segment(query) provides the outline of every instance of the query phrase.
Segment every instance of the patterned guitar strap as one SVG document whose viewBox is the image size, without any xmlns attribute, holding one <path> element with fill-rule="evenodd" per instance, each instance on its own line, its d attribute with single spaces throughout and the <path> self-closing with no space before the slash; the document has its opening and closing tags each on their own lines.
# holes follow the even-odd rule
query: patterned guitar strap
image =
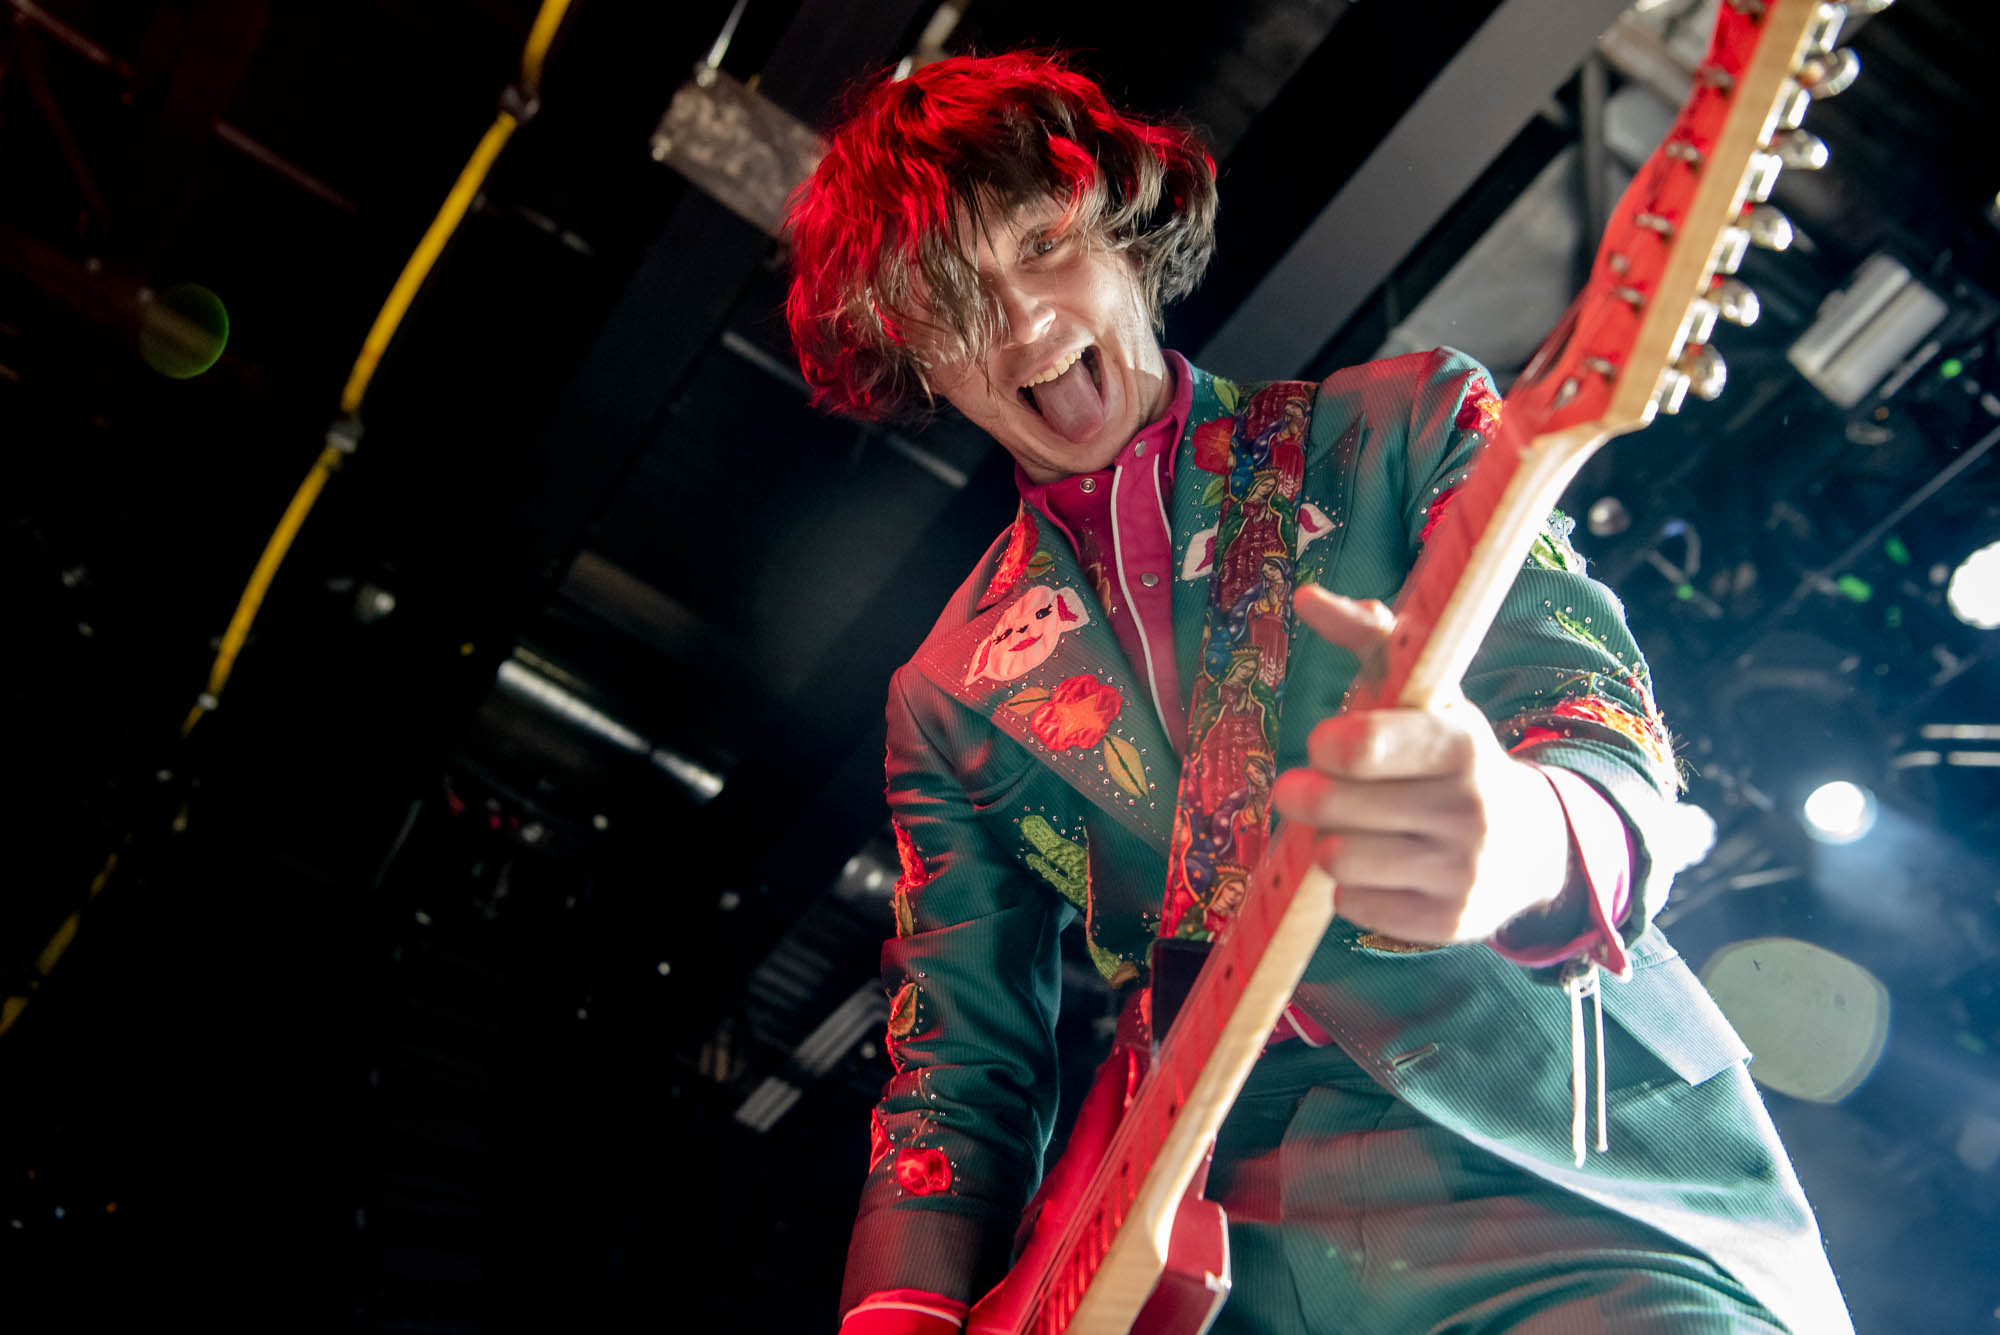
<svg viewBox="0 0 2000 1335">
<path fill-rule="evenodd" d="M 1279 721 L 1290 639 L 1307 430 L 1315 386 L 1308 382 L 1275 382 L 1249 396 L 1234 421 L 1190 710 L 1190 721 L 1168 857 L 1168 876 L 1158 936 L 1169 941 L 1207 942 L 1221 929 L 1240 900 L 1269 836 Z"/>
</svg>

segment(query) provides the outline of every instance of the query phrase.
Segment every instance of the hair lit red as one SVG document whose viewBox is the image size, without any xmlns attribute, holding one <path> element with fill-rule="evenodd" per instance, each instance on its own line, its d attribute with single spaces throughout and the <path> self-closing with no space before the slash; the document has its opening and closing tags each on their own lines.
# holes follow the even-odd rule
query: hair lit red
<svg viewBox="0 0 2000 1335">
<path fill-rule="evenodd" d="M 1097 85 L 1051 54 L 1014 53 L 940 60 L 899 81 L 885 78 L 866 90 L 850 116 L 829 138 L 826 155 L 792 200 L 789 224 L 793 271 L 786 315 L 815 406 L 871 421 L 901 416 L 929 400 L 913 335 L 931 356 L 975 359 L 998 333 L 1002 318 L 986 292 L 965 242 L 981 218 L 1039 196 L 1066 203 L 1066 223 L 1102 246 L 1129 253 L 1153 315 L 1196 286 L 1213 250 L 1214 163 L 1193 132 L 1131 116 L 1114 108 Z"/>
</svg>

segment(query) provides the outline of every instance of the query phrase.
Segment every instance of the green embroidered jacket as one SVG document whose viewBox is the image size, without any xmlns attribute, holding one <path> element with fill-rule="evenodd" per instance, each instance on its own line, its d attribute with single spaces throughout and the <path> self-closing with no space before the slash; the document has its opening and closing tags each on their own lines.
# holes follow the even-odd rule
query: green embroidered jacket
<svg viewBox="0 0 2000 1335">
<path fill-rule="evenodd" d="M 915 1288 L 972 1300 L 1003 1273 L 1020 1211 L 1035 1188 L 1057 1101 L 1058 933 L 1079 918 L 1098 968 L 1121 982 L 1141 965 L 1158 924 L 1180 762 L 1060 530 L 1026 507 L 959 590 L 889 691 L 887 782 L 904 870 L 895 895 L 896 936 L 883 947 L 894 1073 L 873 1116 L 871 1160 L 851 1245 L 842 1311 L 876 1289 Z M 1632 907 L 1622 928 L 1634 955 L 1630 981 L 1606 980 L 1609 1152 L 1572 1166 L 1569 1011 L 1563 995 L 1479 943 L 1408 955 L 1369 949 L 1338 920 L 1310 966 L 1295 1000 L 1383 1085 L 1429 1118 L 1531 1172 L 1699 1247 L 1802 1333 L 1850 1330 L 1810 1209 L 1744 1067 L 1749 1053 L 1652 920 L 1674 874 L 1673 759 L 1617 598 L 1587 578 L 1559 523 L 1537 543 L 1463 684 L 1519 755 L 1581 774 L 1617 807 L 1639 844 Z M 1319 512 L 1297 555 L 1297 573 L 1351 597 L 1392 600 L 1411 566 L 1432 508 L 1467 472 L 1490 391 L 1472 359 L 1444 350 L 1340 371 L 1318 387 L 1310 419 L 1303 496 Z M 1172 482 L 1173 629 L 1181 682 L 1191 682 L 1208 591 L 1199 549 L 1217 523 L 1218 475 L 1196 462 L 1201 428 L 1243 410 L 1250 393 L 1198 370 Z M 1309 729 L 1340 706 L 1355 660 L 1294 625 L 1279 737 L 1279 770 L 1303 764 Z M 1008 627 L 1057 639 L 1034 669 L 1007 677 L 988 664 Z M 1107 689 L 1124 705 L 1106 717 Z"/>
</svg>

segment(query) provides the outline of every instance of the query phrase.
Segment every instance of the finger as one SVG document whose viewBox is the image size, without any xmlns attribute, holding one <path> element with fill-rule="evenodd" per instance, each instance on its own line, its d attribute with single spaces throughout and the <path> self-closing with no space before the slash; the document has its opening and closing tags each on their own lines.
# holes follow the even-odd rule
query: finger
<svg viewBox="0 0 2000 1335">
<path fill-rule="evenodd" d="M 1375 779 L 1412 779 L 1460 775 L 1469 772 L 1478 752 L 1470 721 L 1459 715 L 1409 709 L 1378 709 L 1337 716 L 1317 724 L 1308 736 L 1308 760 L 1313 768 L 1334 776 Z M 1480 719 L 1480 727 L 1491 728 Z"/>
<path fill-rule="evenodd" d="M 1337 885 L 1367 887 L 1440 899 L 1463 899 L 1472 882 L 1472 870 L 1465 852 L 1421 837 L 1406 834 L 1353 831 L 1323 837 L 1316 846 L 1318 864 L 1333 877 Z"/>
<path fill-rule="evenodd" d="M 1461 920 L 1461 906 L 1408 891 L 1366 886 L 1339 885 L 1335 891 L 1335 913 L 1358 927 L 1416 944 L 1445 944 L 1473 938 Z"/>
<path fill-rule="evenodd" d="M 1386 638 L 1394 624 L 1393 612 L 1377 600 L 1354 600 L 1311 583 L 1300 586 L 1294 596 L 1295 610 L 1306 625 L 1335 645 L 1361 656 Z"/>
<path fill-rule="evenodd" d="M 1333 778 L 1314 769 L 1294 769 L 1280 776 L 1272 790 L 1272 806 L 1281 818 L 1331 832 L 1367 831 L 1445 837 L 1456 832 L 1472 812 L 1472 793 L 1468 787 L 1451 779 L 1427 778 L 1375 780 Z"/>
</svg>

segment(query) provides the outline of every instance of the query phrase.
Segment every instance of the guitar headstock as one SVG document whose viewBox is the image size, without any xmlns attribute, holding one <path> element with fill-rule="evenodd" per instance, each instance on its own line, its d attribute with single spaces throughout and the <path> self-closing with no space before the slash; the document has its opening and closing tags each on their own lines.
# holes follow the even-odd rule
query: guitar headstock
<svg viewBox="0 0 2000 1335">
<path fill-rule="evenodd" d="M 1800 127 L 1812 99 L 1836 95 L 1852 83 L 1860 67 L 1852 51 L 1836 46 L 1850 9 L 1871 13 L 1886 8 L 1890 0 L 1855 0 L 1852 5 L 1810 0 L 1723 0 L 1708 53 L 1670 133 L 1640 170 L 1612 213 L 1587 286 L 1507 395 L 1508 414 L 1532 436 L 1563 434 L 1592 442 L 1648 425 L 1658 412 L 1678 412 L 1687 394 L 1713 399 L 1723 390 L 1727 368 L 1709 343 L 1719 320 L 1748 325 L 1758 317 L 1757 296 L 1734 276 L 1750 245 L 1784 250 L 1792 241 L 1791 224 L 1767 202 L 1782 168 L 1815 169 L 1826 163 L 1826 145 Z"/>
</svg>

